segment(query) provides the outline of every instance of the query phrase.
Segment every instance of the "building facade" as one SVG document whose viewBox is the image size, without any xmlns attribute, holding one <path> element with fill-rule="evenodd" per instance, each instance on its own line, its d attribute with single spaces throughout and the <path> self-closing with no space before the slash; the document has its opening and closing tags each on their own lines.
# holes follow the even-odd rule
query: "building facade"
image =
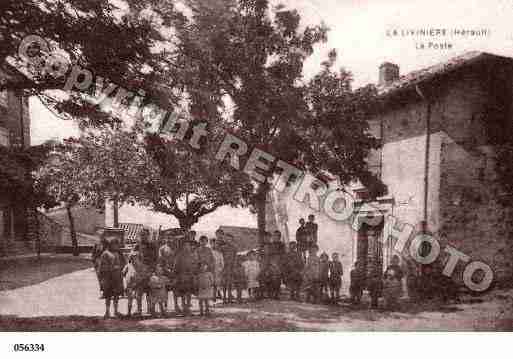
<svg viewBox="0 0 513 359">
<path fill-rule="evenodd" d="M 497 280 L 504 281 L 512 278 L 511 207 L 502 201 L 504 194 L 504 180 L 496 171 L 498 142 L 497 132 L 511 130 L 513 89 L 513 59 L 477 52 L 470 52 L 440 64 L 402 76 L 397 65 L 385 62 L 380 68 L 378 87 L 383 104 L 381 111 L 369 121 L 371 133 L 383 143 L 381 149 L 372 153 L 368 164 L 389 189 L 385 197 L 374 199 L 368 198 L 365 188 L 356 183 L 345 189 L 355 198 L 354 217 L 375 226 L 355 226 L 347 222 L 337 222 L 322 213 L 314 213 L 307 204 L 294 201 L 294 187 L 272 195 L 275 220 L 282 231 L 288 231 L 288 237 L 294 238 L 299 218 L 306 218 L 311 213 L 316 215 L 319 226 L 319 243 L 321 251 L 341 253 L 344 267 L 346 290 L 349 282 L 349 270 L 356 260 L 367 261 L 372 257 L 378 260 L 384 269 L 394 254 L 402 254 L 401 258 L 408 258 L 408 245 L 403 253 L 396 253 L 392 226 L 398 221 L 409 224 L 417 230 L 425 230 L 434 235 L 442 245 L 449 245 L 468 255 L 473 260 L 483 261 L 491 266 Z M 455 280 L 461 281 L 462 263 L 458 264 L 454 273 Z M 379 233 L 377 237 L 368 231 Z"/>
<path fill-rule="evenodd" d="M 9 148 L 18 147 L 26 147 L 30 146 L 30 122 L 28 98 L 22 96 L 15 91 L 8 90 L 0 91 L 0 146 Z M 21 250 L 26 246 L 28 223 L 27 209 L 21 204 L 9 197 L 7 193 L 0 191 L 0 252 L 5 253 L 9 250 L 15 252 L 19 249 Z M 7 65 L 0 67 L 0 79 L 11 79 L 19 76 L 16 70 Z"/>
</svg>

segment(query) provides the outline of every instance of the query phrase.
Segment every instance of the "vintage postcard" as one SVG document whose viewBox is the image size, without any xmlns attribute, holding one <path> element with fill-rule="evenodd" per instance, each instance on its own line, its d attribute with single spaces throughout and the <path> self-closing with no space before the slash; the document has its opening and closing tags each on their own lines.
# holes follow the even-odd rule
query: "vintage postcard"
<svg viewBox="0 0 513 359">
<path fill-rule="evenodd" d="M 0 0 L 0 332 L 298 332 L 511 331 L 513 327 L 513 99 L 513 1 L 293 0 Z M 25 336 L 24 340 L 6 343 L 10 352 L 44 352 L 48 347 Z"/>
</svg>

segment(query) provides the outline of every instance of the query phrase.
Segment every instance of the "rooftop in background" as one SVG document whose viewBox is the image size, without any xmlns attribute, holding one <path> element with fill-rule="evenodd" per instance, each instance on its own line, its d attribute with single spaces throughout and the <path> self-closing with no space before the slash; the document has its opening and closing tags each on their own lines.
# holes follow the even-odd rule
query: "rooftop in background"
<svg viewBox="0 0 513 359">
<path fill-rule="evenodd" d="M 232 234 L 234 238 L 233 244 L 235 245 L 238 252 L 242 252 L 254 249 L 258 247 L 258 229 L 256 228 L 243 227 L 233 226 L 221 226 L 218 228 L 226 234 Z"/>
<path fill-rule="evenodd" d="M 431 80 L 435 78 L 469 65 L 488 60 L 495 59 L 509 60 L 513 62 L 513 59 L 489 53 L 477 51 L 470 51 L 435 65 L 411 72 L 405 75 L 401 76 L 396 80 L 384 85 L 378 85 L 378 90 L 380 95 L 387 96 L 403 90 L 407 90 L 420 83 Z"/>
</svg>

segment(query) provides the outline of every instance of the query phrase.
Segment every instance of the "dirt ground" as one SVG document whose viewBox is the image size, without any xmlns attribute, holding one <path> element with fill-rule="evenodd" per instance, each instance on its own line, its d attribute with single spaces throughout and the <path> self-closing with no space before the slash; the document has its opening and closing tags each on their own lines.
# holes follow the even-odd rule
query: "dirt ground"
<svg viewBox="0 0 513 359">
<path fill-rule="evenodd" d="M 213 315 L 207 318 L 199 317 L 194 305 L 195 315 L 191 317 L 179 317 L 172 314 L 167 318 L 103 319 L 103 301 L 99 299 L 98 286 L 93 268 L 79 268 L 90 265 L 83 258 L 73 259 L 48 259 L 48 266 L 25 262 L 26 267 L 3 268 L 0 273 L 3 283 L 6 277 L 12 287 L 0 291 L 0 331 L 7 331 L 413 331 L 511 331 L 513 327 L 513 290 L 495 291 L 481 297 L 462 297 L 460 303 L 454 304 L 429 303 L 421 304 L 403 302 L 400 311 L 369 310 L 367 302 L 358 307 L 343 303 L 336 305 L 315 305 L 284 300 L 276 301 L 266 300 L 254 303 L 224 305 L 216 304 Z M 126 300 L 121 300 L 120 307 L 123 313 L 126 309 Z"/>
</svg>

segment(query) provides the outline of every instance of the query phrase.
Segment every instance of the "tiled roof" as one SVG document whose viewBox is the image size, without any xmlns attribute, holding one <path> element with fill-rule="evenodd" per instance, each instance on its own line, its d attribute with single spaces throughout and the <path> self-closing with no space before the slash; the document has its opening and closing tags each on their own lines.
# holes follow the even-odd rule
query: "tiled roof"
<svg viewBox="0 0 513 359">
<path fill-rule="evenodd" d="M 471 51 L 452 58 L 447 61 L 443 62 L 437 64 L 420 70 L 414 71 L 402 76 L 397 80 L 388 85 L 384 86 L 385 85 L 378 86 L 378 91 L 380 95 L 387 96 L 398 91 L 409 88 L 422 82 L 453 71 L 467 65 L 487 59 L 506 59 L 513 60 L 508 58 L 484 52 L 476 51 Z"/>
<path fill-rule="evenodd" d="M 139 236 L 141 232 L 145 228 L 149 230 L 150 234 L 150 240 L 158 240 L 159 236 L 158 230 L 144 226 L 143 224 L 131 223 L 119 223 L 119 227 L 125 231 L 125 242 L 130 243 L 135 243 L 139 240 Z"/>
</svg>

